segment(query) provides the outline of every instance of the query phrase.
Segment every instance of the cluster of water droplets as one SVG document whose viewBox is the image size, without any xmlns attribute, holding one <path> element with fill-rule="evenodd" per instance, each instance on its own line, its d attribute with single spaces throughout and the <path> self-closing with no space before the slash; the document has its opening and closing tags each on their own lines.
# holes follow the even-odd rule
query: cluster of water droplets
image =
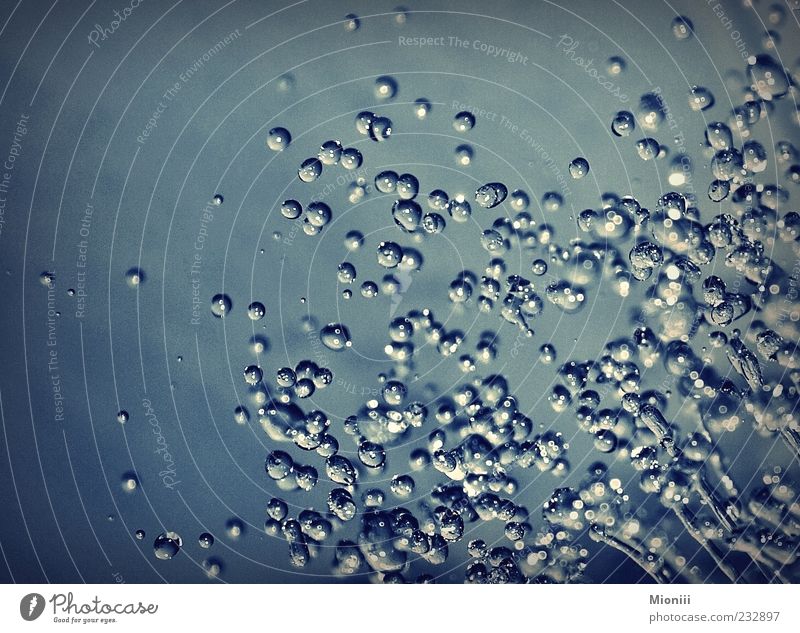
<svg viewBox="0 0 800 633">
<path fill-rule="evenodd" d="M 263 467 L 275 496 L 266 503 L 265 534 L 284 543 L 288 565 L 301 569 L 323 556 L 336 576 L 366 576 L 382 582 L 432 582 L 454 553 L 466 583 L 574 582 L 592 573 L 587 543 L 613 548 L 657 582 L 701 582 L 707 578 L 793 580 L 800 537 L 798 487 L 783 464 L 765 467 L 758 486 L 737 487 L 724 438 L 744 425 L 784 445 L 787 455 L 800 457 L 800 427 L 796 413 L 800 390 L 798 271 L 781 264 L 800 256 L 800 214 L 788 210 L 789 188 L 800 183 L 800 156 L 791 141 L 779 140 L 773 157 L 754 136 L 794 86 L 791 75 L 771 56 L 763 53 L 748 60 L 744 98 L 725 121 L 708 122 L 701 142 L 708 167 L 707 200 L 682 189 L 678 171 L 668 171 L 666 193 L 648 203 L 631 195 L 604 194 L 597 207 L 574 213 L 575 237 L 563 245 L 549 218 L 567 214 L 562 195 L 545 191 L 531 210 L 532 194 L 497 176 L 486 177 L 471 195 L 450 192 L 424 175 L 381 170 L 369 184 L 362 177 L 352 182 L 350 202 L 378 194 L 395 237 L 374 242 L 374 270 L 387 273 L 380 282 L 365 279 L 359 286 L 363 299 L 399 292 L 400 276 L 420 273 L 426 249 L 439 249 L 437 237 L 460 224 L 474 229 L 470 243 L 459 247 L 484 252 L 485 268 L 460 271 L 438 289 L 458 314 L 493 315 L 524 340 L 535 337 L 534 322 L 548 310 L 564 318 L 568 330 L 583 328 L 582 308 L 601 291 L 623 299 L 641 290 L 643 298 L 625 318 L 629 335 L 607 342 L 597 358 L 584 358 L 572 347 L 573 333 L 556 342 L 544 341 L 511 357 L 548 374 L 547 418 L 534 423 L 526 398 L 517 396 L 497 360 L 507 340 L 489 329 L 476 336 L 441 320 L 424 303 L 389 318 L 384 353 L 391 369 L 379 374 L 374 395 L 343 420 L 303 403 L 334 382 L 334 370 L 305 359 L 293 366 L 275 365 L 257 338 L 252 344 L 262 360 L 242 371 L 255 419 L 270 446 Z M 669 159 L 669 148 L 657 139 L 670 113 L 659 92 L 646 92 L 633 110 L 611 113 L 610 139 L 647 161 Z M 314 183 L 331 169 L 358 170 L 369 158 L 369 143 L 360 149 L 323 139 L 317 152 L 294 168 L 301 183 Z M 300 223 L 305 236 L 319 236 L 336 213 L 325 201 L 288 199 L 278 204 L 280 218 Z M 453 363 L 463 372 L 459 383 L 424 398 L 416 381 L 423 349 L 432 350 L 435 363 Z M 321 327 L 316 335 L 325 349 L 346 354 L 356 346 L 361 328 L 338 321 Z M 355 116 L 355 131 L 376 143 L 395 142 L 390 118 L 365 110 Z M 716 103 L 708 88 L 690 86 L 685 116 L 704 116 Z M 152 543 L 159 560 L 173 559 L 184 545 L 178 533 L 165 530 Z M 571 470 L 569 451 L 579 441 L 599 458 L 582 478 Z M 335 279 L 348 299 L 359 274 L 353 262 L 334 262 Z M 393 101 L 401 88 L 392 76 L 375 78 L 373 93 L 379 104 Z M 268 131 L 266 148 L 280 153 L 293 142 L 290 130 L 277 126 Z M 227 293 L 210 297 L 212 317 L 230 318 L 238 307 Z M 468 135 L 476 125 L 476 115 L 462 110 L 451 119 L 456 135 Z M 564 165 L 574 181 L 590 174 L 589 160 L 578 156 Z M 693 38 L 692 20 L 678 16 L 670 27 L 677 41 Z M 552 491 L 534 512 L 530 484 L 545 478 Z M 354 226 L 344 238 L 348 252 L 359 251 L 367 240 Z M 245 312 L 253 322 L 269 318 L 270 309 L 253 299 Z M 431 119 L 432 102 L 420 97 L 412 104 L 417 120 Z M 761 182 L 771 159 L 783 166 L 781 182 Z M 458 166 L 473 163 L 473 147 L 460 143 L 455 150 Z M 312 509 L 305 498 L 323 483 L 327 503 Z M 133 267 L 124 276 L 131 289 L 145 282 L 145 272 Z M 233 518 L 225 528 L 229 539 L 245 535 L 245 524 Z M 124 473 L 121 486 L 130 493 L 141 487 L 136 473 Z M 234 412 L 237 424 L 250 424 L 250 408 L 240 404 Z M 684 530 L 695 542 L 700 559 L 674 536 Z M 347 31 L 359 30 L 362 21 L 352 13 L 342 21 Z M 204 550 L 214 547 L 215 537 L 205 531 L 196 540 Z M 223 571 L 218 558 L 203 563 L 212 578 Z M 624 58 L 608 61 L 612 76 L 625 72 Z M 42 284 L 54 288 L 55 275 L 42 273 Z M 127 424 L 130 414 L 120 410 L 117 420 Z M 409 16 L 397 10 L 398 25 Z M 409 235 L 416 247 L 401 246 Z M 526 261 L 522 272 L 513 258 Z"/>
</svg>

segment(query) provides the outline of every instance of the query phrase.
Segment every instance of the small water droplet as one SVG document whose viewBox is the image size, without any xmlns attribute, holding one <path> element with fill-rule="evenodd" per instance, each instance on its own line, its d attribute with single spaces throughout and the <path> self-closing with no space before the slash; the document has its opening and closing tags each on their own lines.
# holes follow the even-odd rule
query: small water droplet
<svg viewBox="0 0 800 633">
<path fill-rule="evenodd" d="M 232 300 L 225 294 L 215 294 L 211 300 L 211 311 L 214 316 L 220 318 L 224 318 L 230 311 L 232 307 Z"/>
<path fill-rule="evenodd" d="M 156 557 L 161 560 L 170 560 L 179 552 L 182 546 L 182 538 L 175 532 L 169 531 L 159 535 L 154 542 L 154 552 Z"/>
<path fill-rule="evenodd" d="M 267 140 L 266 142 L 269 149 L 276 152 L 282 151 L 288 147 L 291 142 L 291 135 L 289 131 L 282 127 L 274 127 L 268 133 Z"/>
<path fill-rule="evenodd" d="M 590 168 L 588 161 L 582 157 L 577 157 L 570 162 L 569 167 L 569 172 L 573 179 L 580 179 L 587 175 Z"/>
<path fill-rule="evenodd" d="M 352 345 L 348 329 L 343 324 L 330 323 L 321 329 L 319 337 L 321 342 L 329 349 L 336 351 L 342 351 Z"/>
</svg>

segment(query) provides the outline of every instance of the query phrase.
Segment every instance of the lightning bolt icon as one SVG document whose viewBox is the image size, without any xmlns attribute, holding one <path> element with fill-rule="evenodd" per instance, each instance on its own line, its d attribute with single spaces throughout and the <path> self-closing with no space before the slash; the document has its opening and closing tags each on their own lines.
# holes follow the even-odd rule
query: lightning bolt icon
<svg viewBox="0 0 800 633">
<path fill-rule="evenodd" d="M 29 608 L 29 617 L 33 612 L 38 602 L 37 596 L 33 596 L 30 601 Z"/>
</svg>

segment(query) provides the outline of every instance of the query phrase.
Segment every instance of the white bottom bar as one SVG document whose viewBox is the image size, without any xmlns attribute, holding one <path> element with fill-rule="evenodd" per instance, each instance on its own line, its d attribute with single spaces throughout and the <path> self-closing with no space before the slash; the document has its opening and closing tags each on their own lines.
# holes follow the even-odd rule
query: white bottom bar
<svg viewBox="0 0 800 633">
<path fill-rule="evenodd" d="M 323 625 L 325 633 L 347 633 L 378 630 L 382 633 L 447 630 L 484 631 L 574 631 L 583 626 L 598 630 L 626 631 L 686 627 L 686 631 L 795 631 L 800 621 L 799 591 L 792 585 L 728 585 L 682 586 L 658 591 L 659 587 L 641 585 L 503 586 L 417 585 L 398 586 L 350 585 L 5 585 L 0 587 L 0 629 L 6 631 L 44 630 L 85 630 L 97 627 L 120 632 L 171 631 L 194 627 L 199 631 L 228 630 L 233 625 L 256 626 L 260 629 L 306 630 Z"/>
</svg>

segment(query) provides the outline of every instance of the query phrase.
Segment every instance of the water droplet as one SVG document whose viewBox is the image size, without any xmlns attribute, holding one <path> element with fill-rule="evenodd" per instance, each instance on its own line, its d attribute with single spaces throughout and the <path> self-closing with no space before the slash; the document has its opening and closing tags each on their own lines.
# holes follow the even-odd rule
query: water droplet
<svg viewBox="0 0 800 633">
<path fill-rule="evenodd" d="M 496 207 L 506 199 L 508 191 L 505 185 L 501 183 L 488 183 L 477 189 L 475 193 L 475 200 L 478 205 L 484 208 L 489 209 Z"/>
<path fill-rule="evenodd" d="M 355 123 L 356 129 L 358 133 L 365 136 L 369 134 L 369 130 L 373 120 L 377 117 L 375 114 L 369 111 L 363 111 L 356 114 Z"/>
<path fill-rule="evenodd" d="M 540 354 L 540 358 L 541 362 L 548 365 L 553 363 L 556 359 L 556 350 L 554 346 L 550 343 L 546 343 L 541 346 L 539 350 Z"/>
<path fill-rule="evenodd" d="M 345 14 L 344 27 L 345 31 L 350 32 L 357 31 L 360 27 L 360 20 L 357 15 L 351 13 L 346 15 Z"/>
<path fill-rule="evenodd" d="M 693 111 L 697 112 L 709 109 L 714 105 L 714 98 L 712 93 L 706 88 L 699 86 L 695 86 L 691 88 L 688 99 L 689 106 Z"/>
<path fill-rule="evenodd" d="M 220 318 L 224 318 L 229 313 L 232 308 L 232 300 L 225 294 L 215 294 L 211 300 L 211 311 L 214 316 Z"/>
<path fill-rule="evenodd" d="M 525 211 L 528 207 L 530 203 L 530 199 L 527 193 L 519 189 L 512 191 L 510 198 L 510 204 L 513 209 L 520 212 Z"/>
<path fill-rule="evenodd" d="M 722 181 L 730 181 L 738 178 L 744 175 L 744 164 L 742 155 L 738 150 L 734 149 L 719 150 L 712 159 L 711 164 L 711 170 L 715 178 Z"/>
<path fill-rule="evenodd" d="M 379 293 L 378 287 L 376 283 L 372 281 L 366 281 L 362 283 L 360 289 L 361 295 L 365 298 L 371 299 L 377 297 Z"/>
<path fill-rule="evenodd" d="M 134 492 L 138 488 L 139 484 L 139 480 L 137 475 L 133 472 L 126 472 L 122 477 L 121 486 L 122 484 L 122 489 L 126 492 Z"/>
<path fill-rule="evenodd" d="M 262 319 L 265 315 L 265 306 L 261 303 L 256 301 L 251 303 L 248 307 L 248 315 L 250 319 L 254 321 Z"/>
<path fill-rule="evenodd" d="M 352 345 L 349 332 L 345 326 L 341 324 L 330 323 L 321 329 L 319 336 L 321 342 L 329 349 L 336 351 L 341 351 L 348 348 Z"/>
<path fill-rule="evenodd" d="M 395 475 L 390 482 L 390 490 L 395 496 L 401 499 L 408 499 L 413 494 L 415 486 L 414 480 L 409 475 Z"/>
<path fill-rule="evenodd" d="M 318 159 L 325 165 L 329 166 L 338 164 L 343 150 L 341 143 L 337 140 L 328 140 L 322 144 L 318 153 Z"/>
<path fill-rule="evenodd" d="M 664 120 L 665 116 L 664 107 L 660 93 L 645 93 L 640 99 L 636 114 L 636 118 L 640 126 L 646 130 L 651 131 L 656 131 Z"/>
<path fill-rule="evenodd" d="M 411 233 L 417 230 L 420 224 L 422 216 L 422 211 L 418 203 L 412 200 L 404 199 L 394 203 L 392 209 L 392 216 L 396 225 L 405 232 Z"/>
<path fill-rule="evenodd" d="M 326 459 L 326 473 L 330 480 L 336 483 L 347 486 L 353 485 L 357 478 L 357 472 L 350 461 L 342 455 L 334 455 Z"/>
<path fill-rule="evenodd" d="M 354 148 L 348 148 L 343 150 L 340 163 L 345 169 L 352 170 L 358 169 L 362 165 L 363 159 L 361 152 Z"/>
<path fill-rule="evenodd" d="M 288 477 L 291 473 L 294 466 L 294 462 L 290 455 L 284 451 L 274 450 L 268 454 L 265 463 L 265 470 L 268 476 L 275 481 L 279 481 Z"/>
<path fill-rule="evenodd" d="M 277 91 L 283 93 L 289 92 L 293 90 L 296 82 L 294 77 L 291 73 L 287 73 L 282 75 L 277 79 L 276 86 Z"/>
<path fill-rule="evenodd" d="M 647 137 L 637 141 L 636 145 L 637 153 L 641 159 L 647 161 L 655 159 L 658 155 L 660 150 L 660 145 L 655 139 Z"/>
<path fill-rule="evenodd" d="M 364 238 L 363 234 L 359 231 L 354 230 L 350 231 L 345 235 L 344 244 L 348 251 L 353 252 L 357 251 L 364 243 Z"/>
<path fill-rule="evenodd" d="M 241 406 L 237 406 L 234 410 L 234 420 L 237 424 L 242 425 L 246 425 L 250 418 L 250 415 L 246 407 Z"/>
<path fill-rule="evenodd" d="M 588 162 L 584 157 L 579 157 L 572 160 L 569 165 L 569 172 L 573 179 L 580 179 L 588 174 L 590 167 Z"/>
<path fill-rule="evenodd" d="M 685 40 L 691 37 L 693 33 L 693 24 L 689 19 L 683 16 L 678 16 L 673 19 L 671 26 L 672 33 L 677 40 Z"/>
<path fill-rule="evenodd" d="M 226 532 L 229 538 L 234 539 L 234 540 L 240 537 L 244 533 L 245 529 L 244 525 L 240 519 L 236 518 L 232 518 L 226 522 Z"/>
<path fill-rule="evenodd" d="M 782 66 L 769 55 L 761 54 L 750 60 L 748 68 L 752 82 L 752 86 L 760 98 L 769 101 L 782 98 L 787 94 L 790 84 L 789 78 Z"/>
<path fill-rule="evenodd" d="M 419 191 L 419 181 L 413 174 L 405 173 L 398 176 L 396 188 L 398 196 L 403 200 L 410 200 L 416 197 Z"/>
<path fill-rule="evenodd" d="M 289 199 L 282 203 L 280 211 L 283 217 L 287 219 L 293 220 L 298 218 L 302 215 L 303 211 L 301 204 L 295 200 Z"/>
<path fill-rule="evenodd" d="M 437 189 L 429 192 L 427 203 L 430 208 L 436 211 L 441 211 L 446 210 L 449 202 L 448 194 L 441 190 Z"/>
<path fill-rule="evenodd" d="M 332 216 L 332 212 L 329 206 L 322 202 L 317 201 L 309 204 L 306 210 L 305 221 L 312 226 L 320 229 L 330 222 Z"/>
<path fill-rule="evenodd" d="M 626 64 L 625 60 L 621 57 L 617 56 L 612 56 L 607 63 L 607 71 L 610 75 L 614 76 L 622 74 L 626 68 Z"/>
<path fill-rule="evenodd" d="M 393 20 L 396 26 L 401 26 L 405 25 L 408 20 L 409 16 L 409 11 L 406 7 L 398 6 L 394 10 Z"/>
<path fill-rule="evenodd" d="M 707 125 L 705 133 L 706 140 L 713 149 L 718 150 L 724 150 L 732 148 L 733 142 L 733 136 L 729 127 L 723 123 L 719 122 L 713 122 Z"/>
<path fill-rule="evenodd" d="M 39 279 L 40 283 L 45 286 L 48 287 L 54 286 L 56 278 L 56 276 L 54 272 L 45 271 L 40 274 Z"/>
<path fill-rule="evenodd" d="M 276 152 L 282 151 L 288 147 L 292 139 L 290 132 L 286 129 L 281 127 L 276 127 L 269 130 L 266 143 L 269 149 Z"/>
<path fill-rule="evenodd" d="M 243 373 L 245 381 L 249 385 L 254 386 L 260 383 L 263 377 L 262 370 L 256 365 L 250 365 L 245 368 Z"/>
<path fill-rule="evenodd" d="M 504 238 L 498 231 L 491 229 L 487 229 L 481 233 L 481 246 L 489 253 L 497 255 L 506 252 L 508 246 Z"/>
<path fill-rule="evenodd" d="M 144 282 L 146 277 L 144 271 L 139 268 L 134 267 L 127 271 L 125 277 L 127 285 L 132 288 L 137 288 Z"/>
<path fill-rule="evenodd" d="M 415 100 L 414 107 L 414 113 L 417 119 L 423 120 L 427 117 L 431 110 L 432 106 L 429 100 L 422 98 Z"/>
<path fill-rule="evenodd" d="M 360 462 L 369 468 L 380 468 L 385 463 L 386 457 L 385 451 L 381 445 L 371 442 L 367 440 L 363 440 L 359 445 L 358 450 L 358 455 Z"/>
<path fill-rule="evenodd" d="M 403 256 L 403 251 L 401 247 L 394 242 L 388 241 L 380 242 L 377 252 L 377 260 L 380 265 L 386 268 L 394 268 L 399 264 Z"/>
<path fill-rule="evenodd" d="M 611 127 L 612 131 L 616 136 L 623 137 L 629 136 L 635 129 L 635 118 L 632 113 L 625 111 L 619 111 L 612 121 Z"/>
<path fill-rule="evenodd" d="M 387 140 L 392 135 L 392 121 L 388 118 L 379 116 L 374 119 L 369 129 L 369 136 L 373 141 L 380 142 Z"/>
<path fill-rule="evenodd" d="M 454 117 L 453 126 L 456 131 L 461 133 L 465 133 L 472 129 L 475 126 L 476 120 L 473 114 L 467 111 L 461 111 Z"/>
<path fill-rule="evenodd" d="M 461 166 L 467 166 L 471 164 L 474 155 L 474 151 L 471 146 L 464 144 L 456 147 L 455 154 L 455 159 L 457 164 Z"/>
<path fill-rule="evenodd" d="M 743 167 L 752 173 L 759 173 L 764 171 L 767 167 L 767 154 L 765 149 L 761 144 L 756 141 L 747 141 L 742 148 Z"/>
<path fill-rule="evenodd" d="M 214 538 L 209 532 L 204 532 L 199 535 L 198 539 L 198 543 L 201 548 L 205 549 L 209 549 L 214 543 Z"/>
<path fill-rule="evenodd" d="M 546 261 L 542 259 L 537 259 L 532 262 L 531 268 L 531 272 L 539 277 L 547 273 L 548 267 Z"/>
<path fill-rule="evenodd" d="M 546 192 L 542 197 L 542 206 L 545 211 L 552 212 L 556 212 L 561 209 L 564 202 L 563 196 L 556 192 Z"/>
<path fill-rule="evenodd" d="M 309 183 L 318 179 L 322 172 L 323 168 L 322 162 L 318 158 L 315 157 L 309 158 L 303 161 L 298 171 L 298 177 L 302 182 Z"/>
<path fill-rule="evenodd" d="M 169 531 L 159 535 L 154 542 L 154 553 L 157 558 L 163 560 L 170 560 L 179 552 L 182 546 L 182 538 L 175 532 Z"/>
<path fill-rule="evenodd" d="M 379 192 L 387 194 L 394 193 L 397 186 L 398 174 L 390 170 L 379 172 L 379 174 L 375 177 L 374 183 L 376 188 Z"/>
<path fill-rule="evenodd" d="M 374 93 L 377 98 L 384 100 L 393 98 L 397 92 L 397 83 L 392 77 L 386 76 L 380 76 L 375 81 Z"/>
</svg>

